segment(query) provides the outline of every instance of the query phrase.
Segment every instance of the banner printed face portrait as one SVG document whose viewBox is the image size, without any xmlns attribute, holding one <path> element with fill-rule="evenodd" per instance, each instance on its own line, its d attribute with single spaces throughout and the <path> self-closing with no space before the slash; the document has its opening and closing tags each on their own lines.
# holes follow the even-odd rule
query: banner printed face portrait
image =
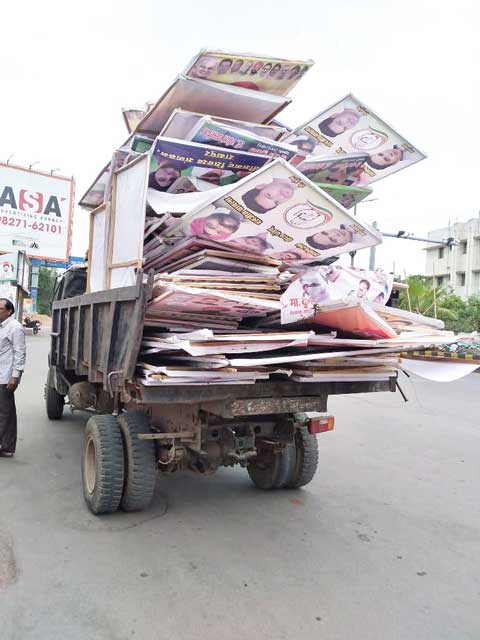
<svg viewBox="0 0 480 640">
<path fill-rule="evenodd" d="M 393 283 L 393 277 L 380 271 L 369 271 L 350 267 L 334 266 L 319 266 L 304 270 L 298 277 L 287 289 L 281 298 L 282 310 L 282 322 L 287 323 L 297 321 L 314 315 L 316 305 L 324 305 L 344 301 L 368 301 L 385 304 L 390 296 Z"/>
<path fill-rule="evenodd" d="M 195 236 L 225 242 L 238 250 L 249 251 L 290 261 L 325 258 L 380 243 L 380 237 L 350 215 L 307 180 L 303 180 L 288 167 L 279 163 L 270 166 L 232 190 L 225 196 L 206 206 L 202 210 L 185 216 L 179 226 L 172 227 L 171 233 L 175 235 Z"/>
<path fill-rule="evenodd" d="M 158 137 L 152 149 L 149 178 L 149 187 L 158 191 L 168 191 L 181 176 L 190 176 L 210 183 L 214 186 L 221 186 L 230 184 L 255 171 L 267 163 L 269 158 L 255 154 L 245 153 L 235 150 L 222 150 L 212 147 L 179 140 L 174 140 Z"/>
<path fill-rule="evenodd" d="M 426 156 L 377 116 L 365 107 L 353 96 L 350 95 L 320 114 L 282 140 L 299 148 L 303 146 L 314 149 L 309 152 L 314 155 L 324 155 L 329 156 L 336 154 L 365 153 L 367 157 L 363 167 L 363 173 L 357 184 L 362 187 L 389 175 L 425 158 Z"/>
<path fill-rule="evenodd" d="M 192 64 L 188 66 L 185 75 L 194 78 L 219 82 L 278 95 L 286 95 L 303 76 L 313 64 L 311 60 L 301 61 L 277 60 L 255 56 L 243 56 L 232 54 L 206 51 L 200 53 Z"/>
</svg>

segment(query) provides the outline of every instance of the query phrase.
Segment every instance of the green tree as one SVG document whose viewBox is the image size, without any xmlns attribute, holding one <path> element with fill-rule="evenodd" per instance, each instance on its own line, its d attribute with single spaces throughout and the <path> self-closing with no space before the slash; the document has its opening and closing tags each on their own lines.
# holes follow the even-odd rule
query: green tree
<svg viewBox="0 0 480 640">
<path fill-rule="evenodd" d="M 51 311 L 50 307 L 56 280 L 57 274 L 56 270 L 48 267 L 40 267 L 39 272 L 38 286 L 37 309 L 38 313 L 42 314 L 51 315 Z"/>
<path fill-rule="evenodd" d="M 455 330 L 463 332 L 480 331 L 480 298 L 479 294 L 474 296 L 470 296 L 464 305 L 464 307 L 458 315 L 458 321 Z"/>
<path fill-rule="evenodd" d="M 457 332 L 465 330 L 462 327 L 462 321 L 461 319 L 466 309 L 466 302 L 458 296 L 454 294 L 448 294 L 442 301 L 442 309 L 449 309 L 452 313 L 454 317 L 444 317 L 445 325 L 445 329 Z"/>
<path fill-rule="evenodd" d="M 454 307 L 450 299 L 452 295 L 448 293 L 446 287 L 434 288 L 428 280 L 423 276 L 411 276 L 405 281 L 408 286 L 408 291 L 402 291 L 400 296 L 399 305 L 401 309 L 410 310 L 415 313 L 431 317 L 436 317 L 445 321 L 453 321 L 457 320 L 457 311 Z"/>
</svg>

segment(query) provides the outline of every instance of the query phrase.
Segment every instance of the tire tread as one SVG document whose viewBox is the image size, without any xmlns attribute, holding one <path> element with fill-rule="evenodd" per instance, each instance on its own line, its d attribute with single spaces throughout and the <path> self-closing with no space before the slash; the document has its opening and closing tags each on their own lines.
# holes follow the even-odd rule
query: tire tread
<svg viewBox="0 0 480 640">
<path fill-rule="evenodd" d="M 85 499 L 91 511 L 96 515 L 114 513 L 118 509 L 122 495 L 124 476 L 124 457 L 122 437 L 114 416 L 108 415 L 94 415 L 88 421 L 86 427 L 86 437 L 90 432 L 95 442 L 97 468 L 95 489 L 92 495 L 88 493 L 84 478 L 84 458 L 82 462 L 82 475 Z"/>
<path fill-rule="evenodd" d="M 318 444 L 316 435 L 310 434 L 306 425 L 297 428 L 295 436 L 295 442 L 296 456 L 289 479 L 285 486 L 288 488 L 300 488 L 311 482 L 317 470 L 319 457 L 318 450 Z"/>
<path fill-rule="evenodd" d="M 120 504 L 121 509 L 125 511 L 136 511 L 143 510 L 149 507 L 155 491 L 156 475 L 156 459 L 154 442 L 150 440 L 141 440 L 137 438 L 139 433 L 147 433 L 151 430 L 149 420 L 143 413 L 135 412 L 127 412 L 120 415 L 117 419 L 122 436 L 125 455 L 125 478 L 122 497 Z"/>
</svg>

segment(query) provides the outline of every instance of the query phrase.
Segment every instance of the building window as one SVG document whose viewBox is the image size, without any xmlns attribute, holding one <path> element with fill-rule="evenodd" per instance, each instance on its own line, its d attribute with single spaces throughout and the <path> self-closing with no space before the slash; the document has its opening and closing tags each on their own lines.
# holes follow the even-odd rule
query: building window
<svg viewBox="0 0 480 640">
<path fill-rule="evenodd" d="M 444 255 L 444 248 L 442 247 L 438 249 L 438 257 L 439 259 L 443 259 Z"/>
<path fill-rule="evenodd" d="M 466 282 L 466 274 L 464 273 L 457 273 L 458 279 L 458 285 L 464 287 Z"/>
<path fill-rule="evenodd" d="M 463 241 L 459 244 L 461 244 L 461 252 L 462 254 L 466 254 L 467 252 L 467 242 L 465 241 Z"/>
<path fill-rule="evenodd" d="M 445 279 L 441 276 L 439 276 L 436 278 L 437 282 L 437 287 L 441 287 L 443 284 L 443 280 Z"/>
</svg>

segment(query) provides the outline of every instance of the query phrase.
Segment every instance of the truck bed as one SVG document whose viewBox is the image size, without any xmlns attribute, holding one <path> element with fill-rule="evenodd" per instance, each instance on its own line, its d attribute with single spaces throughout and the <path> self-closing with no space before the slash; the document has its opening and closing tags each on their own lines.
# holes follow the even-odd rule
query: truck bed
<svg viewBox="0 0 480 640">
<path fill-rule="evenodd" d="M 224 415 L 240 415 L 302 411 L 326 411 L 327 395 L 395 391 L 396 376 L 380 381 L 331 382 L 303 383 L 285 380 L 271 380 L 258 382 L 254 384 L 221 384 L 154 386 L 143 385 L 135 376 L 136 364 L 141 345 L 146 306 L 151 294 L 151 282 L 145 284 L 140 271 L 136 284 L 132 286 L 90 293 L 55 302 L 53 306 L 50 365 L 61 369 L 66 376 L 76 380 L 83 379 L 102 385 L 103 389 L 113 395 L 118 392 L 124 400 L 131 400 L 143 404 L 199 404 L 208 411 L 215 406 Z"/>
</svg>

